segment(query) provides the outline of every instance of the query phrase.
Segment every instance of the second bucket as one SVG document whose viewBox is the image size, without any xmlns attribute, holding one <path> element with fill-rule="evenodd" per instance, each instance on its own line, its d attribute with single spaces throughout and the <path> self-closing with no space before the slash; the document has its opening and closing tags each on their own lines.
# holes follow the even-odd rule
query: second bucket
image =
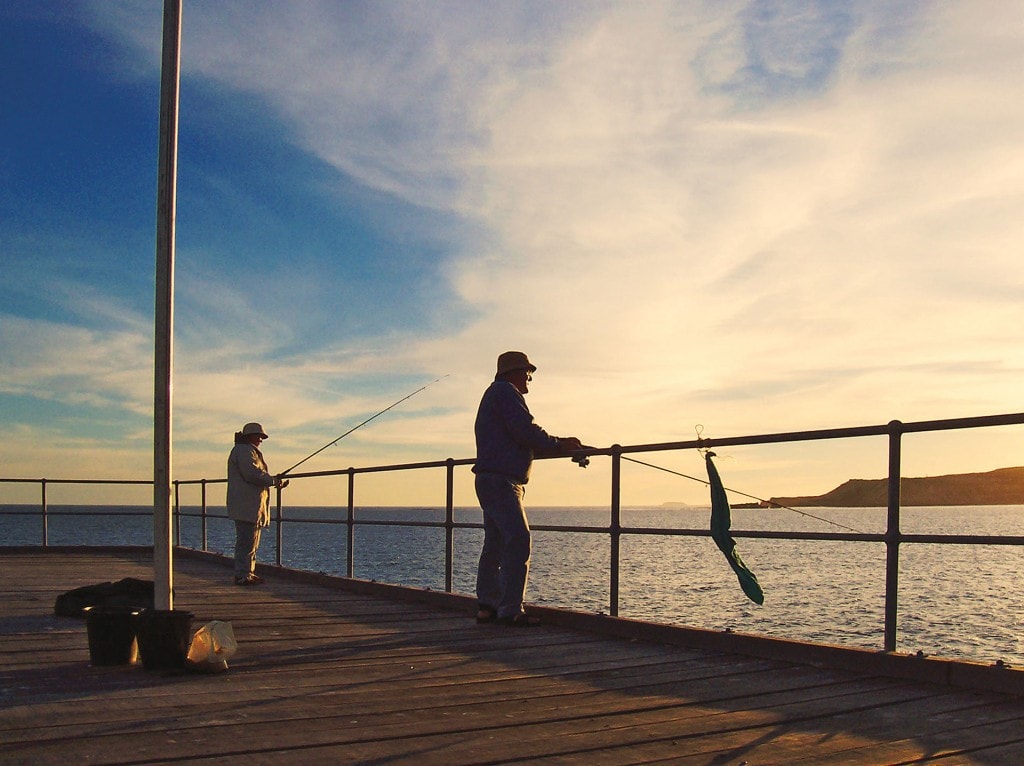
<svg viewBox="0 0 1024 766">
<path fill-rule="evenodd" d="M 139 653 L 144 668 L 151 670 L 184 668 L 191 634 L 192 612 L 181 610 L 168 610 L 146 609 L 139 612 L 135 619 Z"/>
</svg>

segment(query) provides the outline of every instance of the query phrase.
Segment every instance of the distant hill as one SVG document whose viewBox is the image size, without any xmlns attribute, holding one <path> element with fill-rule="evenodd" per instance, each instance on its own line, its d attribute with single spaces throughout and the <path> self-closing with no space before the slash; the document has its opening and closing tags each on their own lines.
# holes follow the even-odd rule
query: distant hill
<svg viewBox="0 0 1024 766">
<path fill-rule="evenodd" d="M 1005 505 L 1024 504 L 1024 467 L 1011 467 L 980 473 L 957 474 L 917 478 L 903 478 L 901 482 L 901 506 L 986 505 Z M 885 507 L 888 502 L 888 479 L 851 479 L 825 494 L 817 496 L 773 497 L 769 502 L 774 505 L 787 506 L 861 507 Z"/>
</svg>

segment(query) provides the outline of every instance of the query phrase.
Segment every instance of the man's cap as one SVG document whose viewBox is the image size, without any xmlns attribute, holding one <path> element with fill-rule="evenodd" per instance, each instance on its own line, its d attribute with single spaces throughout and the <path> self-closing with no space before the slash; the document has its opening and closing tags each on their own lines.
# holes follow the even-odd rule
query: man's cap
<svg viewBox="0 0 1024 766">
<path fill-rule="evenodd" d="M 257 422 L 250 422 L 243 426 L 242 433 L 244 435 L 258 434 L 265 439 L 269 438 L 261 424 Z"/>
<path fill-rule="evenodd" d="M 526 369 L 532 373 L 537 370 L 536 366 L 531 363 L 525 353 L 517 351 L 507 351 L 498 356 L 497 363 L 497 374 L 498 376 L 511 371 Z"/>
</svg>

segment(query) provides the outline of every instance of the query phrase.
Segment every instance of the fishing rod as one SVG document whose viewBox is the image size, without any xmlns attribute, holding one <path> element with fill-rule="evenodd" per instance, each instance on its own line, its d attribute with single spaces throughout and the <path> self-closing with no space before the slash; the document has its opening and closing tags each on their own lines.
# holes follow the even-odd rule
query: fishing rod
<svg viewBox="0 0 1024 766">
<path fill-rule="evenodd" d="M 761 503 L 769 503 L 773 507 L 788 510 L 803 516 L 827 523 L 854 533 L 863 534 L 861 531 L 832 520 L 809 513 L 787 506 L 770 502 L 758 497 L 741 491 L 728 488 L 723 488 L 728 491 L 755 500 Z M 660 466 L 621 455 L 621 459 L 701 483 L 707 485 L 711 484 L 706 480 L 692 476 Z"/>
<path fill-rule="evenodd" d="M 279 475 L 282 477 L 289 473 L 293 470 L 321 452 L 332 446 L 353 432 L 357 430 L 376 418 L 419 393 L 449 376 L 449 374 L 446 374 L 421 387 L 373 415 L 347 431 L 335 439 L 309 455 L 298 462 Z"/>
</svg>

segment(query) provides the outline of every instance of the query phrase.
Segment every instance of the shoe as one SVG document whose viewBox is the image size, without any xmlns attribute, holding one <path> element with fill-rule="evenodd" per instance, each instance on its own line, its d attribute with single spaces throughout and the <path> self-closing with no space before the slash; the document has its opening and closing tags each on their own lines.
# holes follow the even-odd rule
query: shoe
<svg viewBox="0 0 1024 766">
<path fill-rule="evenodd" d="M 494 623 L 497 619 L 497 610 L 489 605 L 480 604 L 476 616 L 476 622 L 479 624 Z"/>
<path fill-rule="evenodd" d="M 497 623 L 509 627 L 532 627 L 540 625 L 540 618 L 530 616 L 525 613 L 521 613 L 510 617 L 497 618 Z"/>
<path fill-rule="evenodd" d="M 245 577 L 234 577 L 234 584 L 240 586 L 253 586 L 261 584 L 264 580 L 254 575 L 252 575 Z"/>
<path fill-rule="evenodd" d="M 265 583 L 265 579 L 262 577 L 255 574 L 251 574 L 247 577 L 251 584 L 255 584 L 257 585 Z"/>
</svg>

